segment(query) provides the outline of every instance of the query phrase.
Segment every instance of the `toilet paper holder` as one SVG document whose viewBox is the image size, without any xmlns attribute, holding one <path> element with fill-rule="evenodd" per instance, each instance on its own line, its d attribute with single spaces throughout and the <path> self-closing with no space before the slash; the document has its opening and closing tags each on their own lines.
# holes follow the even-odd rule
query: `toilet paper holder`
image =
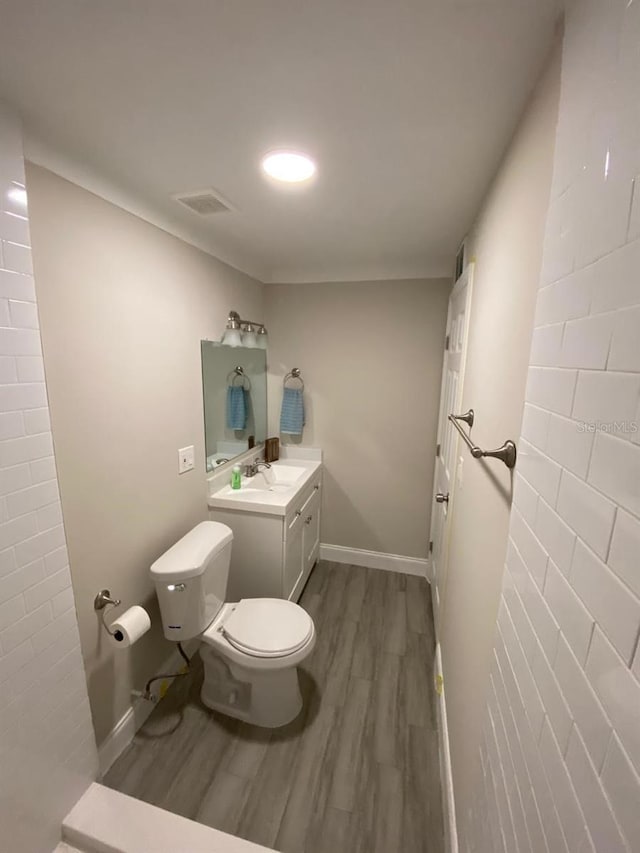
<svg viewBox="0 0 640 853">
<path fill-rule="evenodd" d="M 118 606 L 122 603 L 121 600 L 112 598 L 110 591 L 107 589 L 102 589 L 96 596 L 94 600 L 94 610 L 97 612 L 101 611 L 101 621 L 104 628 L 112 637 L 121 632 L 111 630 L 109 626 L 105 623 L 104 618 L 106 614 L 105 609 L 109 606 Z"/>
</svg>

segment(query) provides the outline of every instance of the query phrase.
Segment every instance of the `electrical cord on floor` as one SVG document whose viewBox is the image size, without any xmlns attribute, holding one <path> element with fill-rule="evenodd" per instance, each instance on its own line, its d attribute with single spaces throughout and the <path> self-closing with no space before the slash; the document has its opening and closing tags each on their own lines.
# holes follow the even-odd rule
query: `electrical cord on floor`
<svg viewBox="0 0 640 853">
<path fill-rule="evenodd" d="M 190 674 L 190 666 L 191 662 L 183 648 L 181 642 L 178 642 L 177 645 L 179 653 L 186 663 L 187 671 L 183 672 L 166 674 L 161 674 L 152 678 L 147 681 L 143 695 L 144 700 L 154 701 L 151 692 L 151 687 L 154 682 L 164 679 L 182 677 Z"/>
</svg>

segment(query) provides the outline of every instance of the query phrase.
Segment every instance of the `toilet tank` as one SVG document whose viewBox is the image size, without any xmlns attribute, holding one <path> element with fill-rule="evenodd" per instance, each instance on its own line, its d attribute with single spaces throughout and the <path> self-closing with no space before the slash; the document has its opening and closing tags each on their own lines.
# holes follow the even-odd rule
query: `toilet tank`
<svg viewBox="0 0 640 853">
<path fill-rule="evenodd" d="M 218 522 L 204 521 L 196 526 L 153 563 L 150 569 L 159 603 L 164 633 L 168 640 L 183 641 L 200 635 L 212 622 L 225 600 L 231 553 L 233 534 L 229 527 Z"/>
</svg>

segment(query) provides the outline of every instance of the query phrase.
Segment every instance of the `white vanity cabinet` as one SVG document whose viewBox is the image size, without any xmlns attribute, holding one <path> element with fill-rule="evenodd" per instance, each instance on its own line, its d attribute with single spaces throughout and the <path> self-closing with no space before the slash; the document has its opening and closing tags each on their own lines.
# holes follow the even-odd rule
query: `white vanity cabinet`
<svg viewBox="0 0 640 853">
<path fill-rule="evenodd" d="M 283 597 L 297 600 L 318 557 L 320 534 L 320 513 L 321 483 L 316 481 L 311 492 L 303 494 L 304 502 L 294 512 L 293 516 L 287 520 L 284 535 L 283 590 Z"/>
<path fill-rule="evenodd" d="M 227 600 L 234 601 L 244 598 L 261 597 L 283 598 L 297 601 L 318 557 L 320 538 L 320 515 L 322 484 L 322 469 L 318 469 L 299 491 L 284 515 L 240 509 L 210 507 L 210 519 L 227 525 L 233 530 L 234 536 L 227 594 Z"/>
</svg>

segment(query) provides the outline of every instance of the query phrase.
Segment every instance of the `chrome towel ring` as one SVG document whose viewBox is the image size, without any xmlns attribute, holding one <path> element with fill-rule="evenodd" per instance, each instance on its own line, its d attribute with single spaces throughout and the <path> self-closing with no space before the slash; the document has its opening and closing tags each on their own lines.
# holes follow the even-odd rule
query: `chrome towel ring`
<svg viewBox="0 0 640 853">
<path fill-rule="evenodd" d="M 287 387 L 287 381 L 298 380 L 300 384 L 300 390 L 304 390 L 305 386 L 304 381 L 301 376 L 300 369 L 295 367 L 289 372 L 285 375 L 283 382 L 283 387 Z"/>
<path fill-rule="evenodd" d="M 236 366 L 227 376 L 227 381 L 229 384 L 229 377 L 232 377 L 230 385 L 235 386 L 236 384 L 236 380 L 240 379 L 245 390 L 250 391 L 251 389 L 251 383 L 250 378 L 246 375 L 242 366 Z"/>
</svg>

